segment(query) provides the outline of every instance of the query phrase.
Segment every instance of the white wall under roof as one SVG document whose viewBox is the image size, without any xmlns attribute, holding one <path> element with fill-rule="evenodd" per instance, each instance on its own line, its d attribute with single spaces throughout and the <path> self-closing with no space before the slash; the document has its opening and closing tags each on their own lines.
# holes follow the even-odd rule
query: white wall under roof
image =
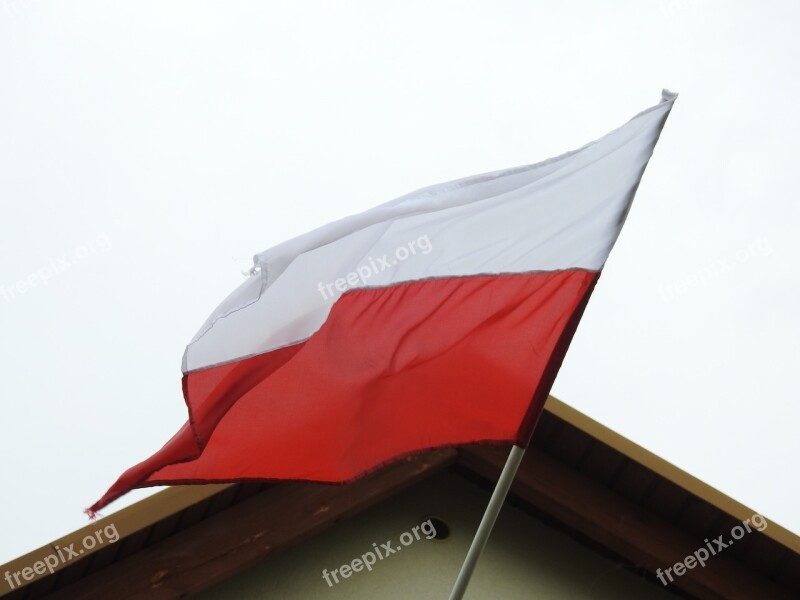
<svg viewBox="0 0 800 600">
<path fill-rule="evenodd" d="M 266 598 L 297 600 L 320 598 L 327 600 L 372 599 L 440 599 L 448 597 L 490 494 L 455 474 L 444 472 L 425 481 L 352 519 L 341 522 L 322 534 L 271 558 L 197 596 L 198 600 L 260 600 Z M 532 599 L 564 600 L 667 600 L 675 598 L 657 583 L 652 583 L 628 571 L 522 511 L 506 504 L 470 584 L 465 599 L 528 600 Z M 432 514 L 439 517 L 451 527 L 451 537 L 442 541 L 417 540 L 396 553 L 376 562 L 371 571 L 362 570 L 329 586 L 322 577 L 322 569 L 333 570 L 390 540 L 393 546 L 401 547 L 400 536 Z"/>
</svg>

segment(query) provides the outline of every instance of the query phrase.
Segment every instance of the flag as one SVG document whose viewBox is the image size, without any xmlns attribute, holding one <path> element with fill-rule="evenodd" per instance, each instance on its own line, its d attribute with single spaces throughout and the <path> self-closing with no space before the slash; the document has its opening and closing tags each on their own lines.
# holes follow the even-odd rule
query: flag
<svg viewBox="0 0 800 600">
<path fill-rule="evenodd" d="M 346 482 L 389 462 L 424 450 L 473 443 L 499 443 L 526 446 L 590 294 L 626 218 L 639 182 L 677 95 L 664 90 L 661 102 L 599 139 L 579 149 L 539 163 L 483 174 L 429 187 L 327 225 L 256 255 L 251 276 L 221 303 L 189 343 L 183 358 L 183 392 L 190 420 L 153 456 L 126 471 L 104 496 L 87 511 L 90 515 L 133 488 L 163 485 L 270 480 Z"/>
</svg>

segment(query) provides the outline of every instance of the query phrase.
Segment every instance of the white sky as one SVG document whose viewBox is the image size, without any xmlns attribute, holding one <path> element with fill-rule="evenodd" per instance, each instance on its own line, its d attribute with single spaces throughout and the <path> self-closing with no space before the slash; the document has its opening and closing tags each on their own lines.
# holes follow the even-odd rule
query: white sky
<svg viewBox="0 0 800 600">
<path fill-rule="evenodd" d="M 800 531 L 796 462 L 800 449 L 796 431 L 800 277 L 795 261 L 800 249 L 795 173 L 800 127 L 797 114 L 800 3 L 792 2 L 533 2 L 529 1 L 277 2 L 0 0 L 0 466 L 2 489 L 0 563 L 27 552 L 87 523 L 81 510 L 99 497 L 123 470 L 157 450 L 187 418 L 179 384 L 182 349 L 215 306 L 240 282 L 253 254 L 299 233 L 426 185 L 548 158 L 597 138 L 659 100 L 662 86 L 681 93 L 553 391 L 564 401 L 795 532 Z M 48 267 L 53 277 L 18 294 L 15 284 Z M 153 491 L 133 492 L 104 512 L 117 510 Z"/>
</svg>

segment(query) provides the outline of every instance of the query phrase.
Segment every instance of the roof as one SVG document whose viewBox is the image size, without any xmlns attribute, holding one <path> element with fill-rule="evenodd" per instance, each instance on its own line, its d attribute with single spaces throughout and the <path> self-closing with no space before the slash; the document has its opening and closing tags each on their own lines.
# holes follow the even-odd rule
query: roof
<svg viewBox="0 0 800 600">
<path fill-rule="evenodd" d="M 32 578 L 11 590 L 5 581 L 0 589 L 4 600 L 34 600 L 38 598 L 177 598 L 201 591 L 380 502 L 445 468 L 488 487 L 496 481 L 509 449 L 495 446 L 464 446 L 425 453 L 395 462 L 348 485 L 327 485 L 295 482 L 222 484 L 171 487 L 1 566 L 0 574 L 27 572 Z M 645 577 L 655 579 L 656 569 L 669 567 L 757 513 L 554 398 L 550 397 L 508 498 L 552 526 L 562 530 Z M 747 535 L 701 569 L 689 570 L 672 585 L 688 598 L 795 598 L 800 594 L 800 538 L 770 520 L 766 528 Z M 33 565 L 62 548 L 83 548 L 87 535 L 102 540 L 101 530 L 112 526 L 120 538 L 115 543 L 101 542 L 72 559 L 58 562 L 52 572 L 33 573 Z"/>
</svg>

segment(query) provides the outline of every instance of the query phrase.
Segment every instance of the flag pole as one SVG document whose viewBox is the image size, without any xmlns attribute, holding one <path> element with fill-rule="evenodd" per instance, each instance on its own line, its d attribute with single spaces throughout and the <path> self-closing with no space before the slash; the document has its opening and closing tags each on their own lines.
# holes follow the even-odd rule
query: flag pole
<svg viewBox="0 0 800 600">
<path fill-rule="evenodd" d="M 491 497 L 451 593 L 450 600 L 458 600 L 462 599 L 481 554 L 487 542 L 496 520 L 525 452 L 524 448 L 514 445 L 511 450 Z"/>
</svg>

